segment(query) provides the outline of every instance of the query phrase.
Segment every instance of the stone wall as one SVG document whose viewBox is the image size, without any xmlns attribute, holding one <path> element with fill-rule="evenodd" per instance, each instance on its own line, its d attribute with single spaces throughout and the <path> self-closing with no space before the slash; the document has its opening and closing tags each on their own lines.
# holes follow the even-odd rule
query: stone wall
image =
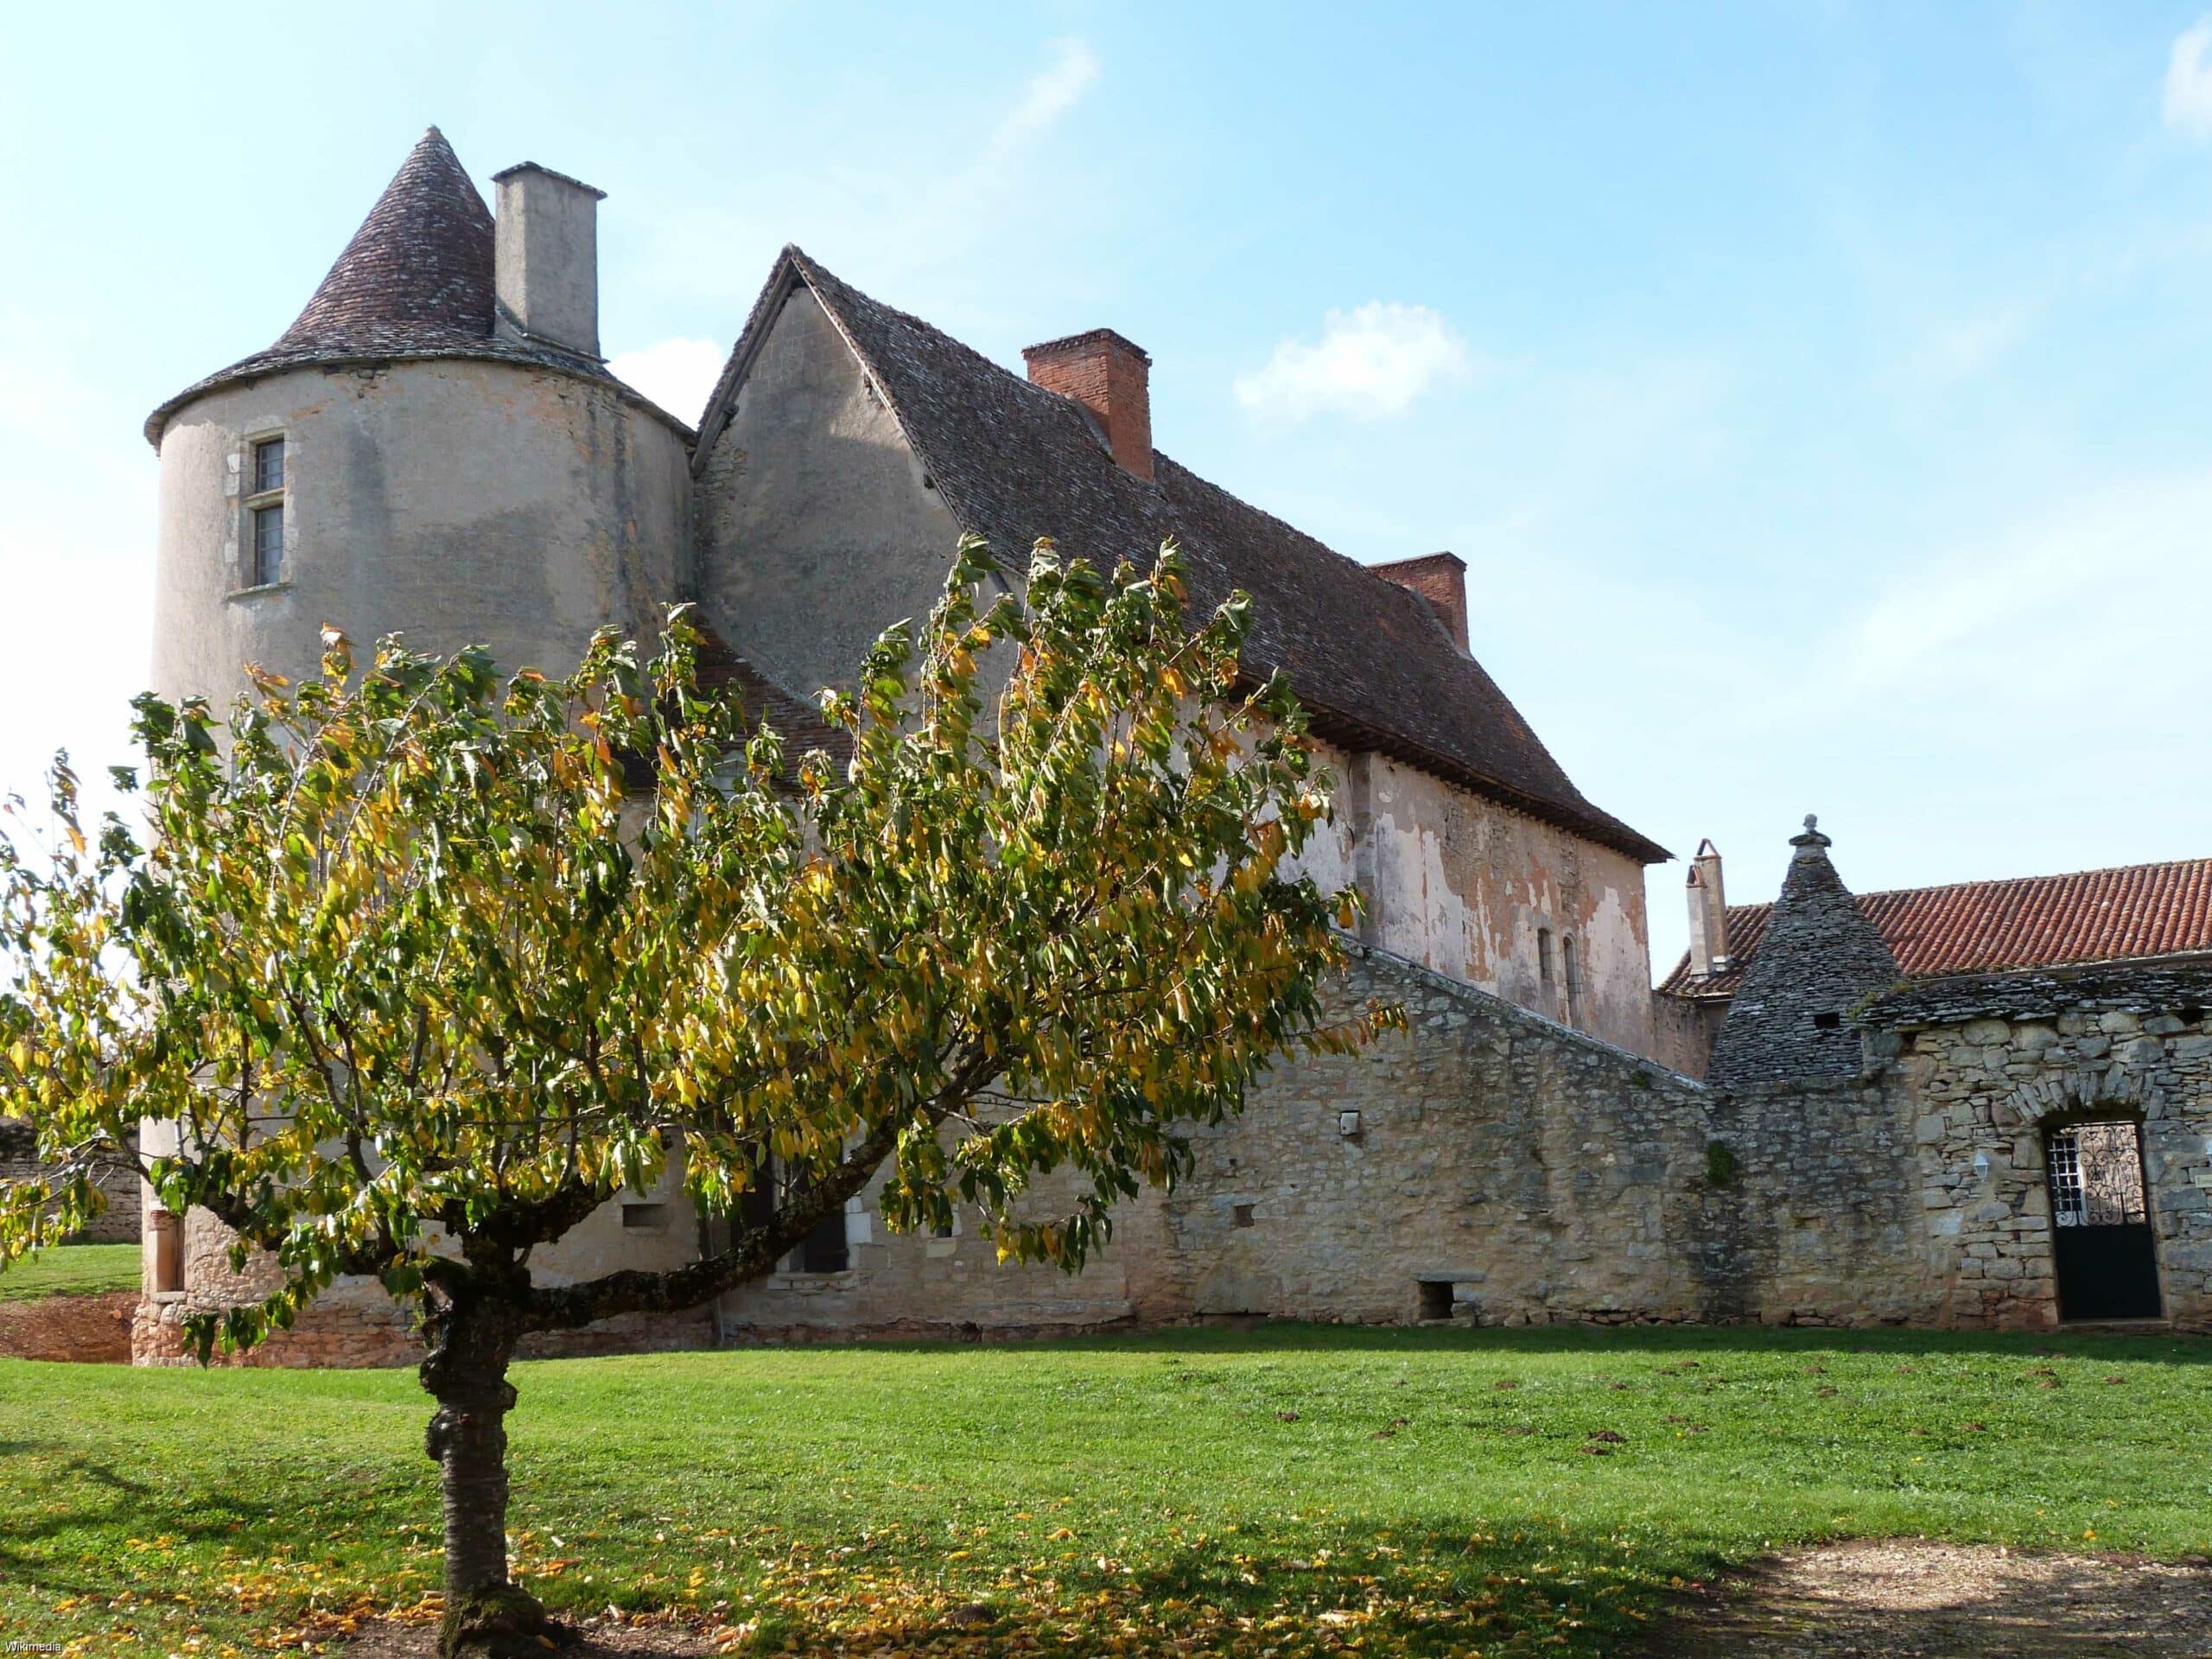
<svg viewBox="0 0 2212 1659">
<path fill-rule="evenodd" d="M 1819 1096 L 1726 1096 L 1459 983 L 1370 950 L 1331 994 L 1340 1007 L 1380 996 L 1405 1005 L 1413 1029 L 1355 1058 L 1305 1061 L 1268 1080 L 1241 1119 L 1206 1136 L 1197 1175 L 1166 1202 L 1168 1274 L 1180 1311 L 1202 1315 L 1249 1312 L 1309 1318 L 1396 1322 L 1440 1311 L 1446 1285 L 1456 1313 L 1484 1323 L 1717 1319 L 1853 1323 L 1910 1319 L 1925 1302 L 1897 1290 L 1914 1261 L 1898 1116 L 1877 1088 L 1853 1085 Z"/>
<path fill-rule="evenodd" d="M 1380 997 L 1404 1006 L 1411 1027 L 1353 1057 L 1317 1057 L 1282 1066 L 1256 1086 L 1242 1116 L 1198 1135 L 1196 1172 L 1174 1192 L 1122 1205 L 1111 1246 L 1081 1275 L 1001 1264 L 965 1222 L 945 1238 L 891 1234 L 866 1192 L 845 1216 L 849 1267 L 838 1273 L 782 1272 L 722 1299 L 713 1313 L 624 1322 L 535 1345 L 531 1351 L 591 1351 L 740 1341 L 1039 1333 L 1243 1315 L 1386 1324 L 1448 1317 L 1483 1324 L 1673 1321 L 2043 1326 L 2057 1320 L 2042 1154 L 2044 1128 L 2083 1114 L 2140 1115 L 2165 1308 L 2184 1327 L 2212 1322 L 2212 969 L 1940 982 L 1886 998 L 1864 1016 L 1871 1064 L 1853 1077 L 1717 1090 L 1373 947 L 1357 946 L 1326 996 L 1340 1014 Z M 343 1287 L 252 1363 L 380 1363 L 416 1357 L 405 1319 L 369 1286 Z M 137 1352 L 143 1361 L 178 1357 L 182 1314 L 251 1287 L 229 1277 L 219 1227 L 188 1229 L 189 1298 L 142 1307 Z M 545 1263 L 546 1274 L 674 1264 L 692 1247 L 674 1230 L 642 1238 L 607 1208 Z"/>
<path fill-rule="evenodd" d="M 143 1287 L 131 1332 L 130 1357 L 138 1364 L 192 1363 L 185 1331 L 188 1318 L 262 1297 L 279 1281 L 275 1262 L 264 1256 L 250 1257 L 243 1272 L 232 1272 L 228 1256 L 235 1236 L 208 1211 L 195 1210 L 185 1216 L 180 1248 L 184 1289 L 172 1292 L 156 1288 L 153 1241 L 149 1239 Z M 334 1284 L 293 1325 L 241 1356 L 219 1356 L 219 1363 L 257 1366 L 352 1367 L 413 1364 L 423 1357 L 412 1310 L 395 1303 L 373 1280 L 348 1278 Z M 622 1268 L 658 1270 L 678 1266 L 696 1256 L 696 1232 L 677 1174 L 671 1169 L 651 1193 L 629 1195 L 602 1206 L 557 1243 L 537 1253 L 533 1270 L 538 1283 L 557 1286 Z M 717 1339 L 713 1315 L 704 1309 L 669 1315 L 628 1315 L 575 1331 L 526 1338 L 521 1351 L 525 1358 L 703 1347 Z M 632 1224 L 649 1215 L 652 1225 Z"/>
<path fill-rule="evenodd" d="M 2043 1327 L 2059 1319 L 2044 1149 L 2047 1131 L 2069 1122 L 2119 1116 L 2140 1122 L 2149 1213 L 2166 1318 L 2183 1329 L 2212 1329 L 2212 967 L 2148 965 L 1936 981 L 1878 1002 L 1866 1017 L 1873 1049 L 1892 1063 L 1911 1109 L 1918 1203 L 1926 1213 L 1928 1276 L 1941 1295 L 1933 1316 L 1948 1323 Z"/>
<path fill-rule="evenodd" d="M 106 1208 L 90 1224 L 73 1236 L 72 1243 L 123 1243 L 137 1241 L 142 1230 L 141 1184 L 135 1171 L 118 1164 L 99 1173 L 95 1181 L 107 1198 Z M 0 1185 L 37 1179 L 44 1168 L 35 1157 L 35 1141 L 29 1124 L 16 1120 L 0 1120 Z"/>
<path fill-rule="evenodd" d="M 1937 1305 L 1924 1275 L 1909 1116 L 1877 1081 L 1725 1095 L 1481 991 L 1372 948 L 1360 947 L 1328 996 L 1340 1014 L 1381 997 L 1406 1006 L 1412 1027 L 1357 1056 L 1315 1058 L 1281 1067 L 1255 1088 L 1243 1116 L 1197 1137 L 1197 1171 L 1169 1197 L 1148 1194 L 1119 1209 L 1113 1246 L 1080 1277 L 1001 1266 L 965 1241 L 887 1234 L 865 1195 L 848 1222 L 855 1265 L 843 1275 L 780 1275 L 723 1300 L 723 1332 L 733 1338 L 1027 1332 L 1245 1314 L 1388 1324 L 1443 1313 L 1489 1324 L 1753 1319 L 1780 1323 L 1858 1324 L 1927 1319 Z"/>
</svg>

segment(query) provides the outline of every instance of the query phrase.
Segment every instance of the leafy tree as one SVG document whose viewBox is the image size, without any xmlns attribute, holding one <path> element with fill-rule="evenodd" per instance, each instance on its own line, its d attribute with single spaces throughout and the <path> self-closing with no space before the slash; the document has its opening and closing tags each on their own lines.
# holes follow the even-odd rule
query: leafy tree
<svg viewBox="0 0 2212 1659">
<path fill-rule="evenodd" d="M 340 1275 L 370 1275 L 418 1309 L 444 1511 L 447 1651 L 535 1651 L 552 1625 L 506 1573 L 505 1373 L 520 1338 L 632 1312 L 684 1310 L 760 1276 L 878 1175 L 887 1224 L 924 1228 L 973 1206 L 1002 1258 L 1078 1268 L 1109 1236 L 1112 1204 L 1188 1168 L 1187 1125 L 1219 1121 L 1275 1056 L 1357 1047 L 1395 1014 L 1328 1023 L 1315 995 L 1354 899 L 1281 871 L 1330 809 L 1303 715 L 1285 684 L 1241 680 L 1242 599 L 1188 630 L 1176 553 L 1107 577 L 1039 543 L 1021 599 L 979 600 L 989 558 L 969 540 L 925 627 L 893 627 L 870 650 L 853 694 L 824 693 L 822 708 L 850 756 L 787 761 L 779 736 L 700 684 L 697 632 L 678 608 L 654 661 L 604 632 L 567 680 L 524 671 L 503 684 L 480 649 L 437 661 L 384 641 L 364 674 L 331 630 L 319 679 L 296 687 L 265 672 L 220 725 L 203 703 L 138 699 L 147 835 L 110 816 L 89 844 L 67 766 L 55 769 L 54 837 L 12 834 L 0 859 L 0 931 L 7 954 L 0 1111 L 31 1121 L 49 1172 L 0 1191 L 0 1262 L 54 1240 L 99 1207 L 94 1166 L 123 1153 L 142 1116 L 178 1123 L 180 1150 L 143 1162 L 165 1208 L 208 1210 L 283 1274 L 266 1300 L 193 1319 L 200 1359 L 284 1328 Z M 673 1160 L 704 1211 L 730 1219 L 728 1247 L 683 1268 L 539 1284 L 532 1255 Z M 1072 1176 L 1063 1211 L 1039 1214 L 1040 1176 Z M 989 711 L 983 659 L 1013 658 Z"/>
</svg>

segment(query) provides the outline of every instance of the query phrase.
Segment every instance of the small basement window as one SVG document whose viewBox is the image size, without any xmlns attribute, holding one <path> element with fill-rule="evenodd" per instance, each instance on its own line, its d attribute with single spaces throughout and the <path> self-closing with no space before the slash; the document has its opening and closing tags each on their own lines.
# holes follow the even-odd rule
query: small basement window
<svg viewBox="0 0 2212 1659">
<path fill-rule="evenodd" d="M 1814 1023 L 1816 1028 L 1823 1030 L 1832 1030 L 1840 1028 L 1840 1013 L 1834 1011 L 1816 1013 L 1814 1017 Z"/>
<path fill-rule="evenodd" d="M 1419 1282 L 1420 1317 L 1424 1320 L 1449 1319 L 1453 1314 L 1453 1284 L 1447 1280 L 1424 1280 Z"/>
<path fill-rule="evenodd" d="M 1255 1205 L 1251 1204 L 1236 1204 L 1232 1208 L 1233 1226 L 1239 1229 L 1248 1229 L 1255 1226 Z"/>
<path fill-rule="evenodd" d="M 662 1230 L 667 1226 L 669 1206 L 664 1202 L 626 1202 L 622 1207 L 622 1226 L 626 1230 Z"/>
</svg>

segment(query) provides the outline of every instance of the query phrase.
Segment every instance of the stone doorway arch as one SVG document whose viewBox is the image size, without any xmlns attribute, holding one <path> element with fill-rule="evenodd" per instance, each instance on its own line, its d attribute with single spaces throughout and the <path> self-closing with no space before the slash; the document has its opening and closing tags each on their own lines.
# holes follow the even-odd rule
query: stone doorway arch
<svg viewBox="0 0 2212 1659">
<path fill-rule="evenodd" d="M 2139 1116 L 2109 1111 L 2043 1122 L 2043 1139 L 2059 1316 L 2063 1321 L 2155 1319 L 2164 1316 Z"/>
</svg>

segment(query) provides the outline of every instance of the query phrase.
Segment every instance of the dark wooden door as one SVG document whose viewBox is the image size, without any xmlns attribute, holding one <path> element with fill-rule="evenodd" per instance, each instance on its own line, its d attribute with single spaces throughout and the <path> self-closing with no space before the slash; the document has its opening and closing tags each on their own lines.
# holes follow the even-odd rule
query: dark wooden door
<svg viewBox="0 0 2212 1659">
<path fill-rule="evenodd" d="M 2147 1212 L 2139 1127 L 2129 1121 L 2101 1121 L 2071 1125 L 2052 1131 L 2046 1142 L 2055 1262 L 2061 1318 L 2069 1320 L 2154 1319 L 2162 1316 L 2154 1243 Z"/>
</svg>

